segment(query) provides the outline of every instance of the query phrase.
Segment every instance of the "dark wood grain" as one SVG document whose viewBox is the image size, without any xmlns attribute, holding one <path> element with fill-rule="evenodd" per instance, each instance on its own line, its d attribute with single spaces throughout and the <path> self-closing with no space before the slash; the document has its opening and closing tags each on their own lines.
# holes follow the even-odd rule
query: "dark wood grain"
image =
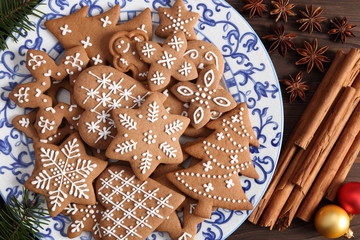
<svg viewBox="0 0 360 240">
<path fill-rule="evenodd" d="M 360 4 L 360 0 L 292 0 L 291 2 L 298 6 L 294 9 L 298 13 L 298 9 L 304 9 L 306 4 L 312 4 L 315 6 L 321 6 L 324 10 L 323 15 L 328 18 L 341 17 L 347 16 L 349 22 L 359 26 L 353 30 L 355 35 L 359 37 L 348 39 L 346 44 L 336 43 L 332 42 L 326 33 L 331 25 L 327 22 L 323 24 L 323 33 L 318 33 L 308 34 L 307 32 L 303 33 L 297 30 L 299 26 L 296 22 L 297 16 L 289 18 L 289 22 L 285 24 L 286 31 L 294 33 L 298 36 L 295 40 L 296 46 L 301 48 L 304 40 L 311 41 L 316 37 L 319 41 L 319 46 L 329 45 L 329 50 L 326 55 L 333 59 L 337 50 L 342 50 L 348 52 L 351 47 L 360 47 L 360 17 L 359 10 Z M 311 239 L 316 240 L 325 239 L 317 233 L 312 222 L 308 223 L 296 219 L 290 228 L 282 232 L 275 230 L 271 231 L 266 228 L 262 228 L 253 224 L 246 222 L 227 239 L 231 240 L 248 240 L 287 239 L 285 240 Z M 284 142 L 291 132 L 305 108 L 308 101 L 316 89 L 324 74 L 316 70 L 309 74 L 304 74 L 304 80 L 308 82 L 311 88 L 307 95 L 307 102 L 297 101 L 290 105 L 288 99 L 288 95 L 283 92 L 285 121 L 284 132 Z M 296 52 L 290 51 L 285 58 L 281 57 L 276 51 L 270 54 L 279 78 L 280 79 L 286 78 L 290 74 L 295 75 L 300 70 L 305 73 L 306 67 L 299 67 L 294 64 L 300 57 Z M 260 37 L 270 33 L 269 26 L 275 23 L 275 17 L 267 14 L 262 18 L 256 17 L 249 19 L 247 13 L 241 13 L 241 7 L 245 4 L 243 0 L 227 0 L 233 7 L 243 15 Z M 356 163 L 349 174 L 347 181 L 360 181 L 360 158 L 358 158 Z M 351 221 L 351 228 L 355 234 L 355 239 L 360 239 L 360 217 L 358 216 Z M 264 0 L 271 10 L 270 0 Z M 322 205 L 330 202 L 323 200 Z M 265 46 L 269 46 L 267 42 L 264 42 Z M 329 63 L 324 65 L 328 67 Z"/>
</svg>

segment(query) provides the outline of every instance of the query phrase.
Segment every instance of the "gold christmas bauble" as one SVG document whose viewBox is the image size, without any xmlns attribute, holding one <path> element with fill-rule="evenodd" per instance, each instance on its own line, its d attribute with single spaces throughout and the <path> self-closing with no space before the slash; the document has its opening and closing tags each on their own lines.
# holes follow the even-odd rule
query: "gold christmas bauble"
<svg viewBox="0 0 360 240">
<path fill-rule="evenodd" d="M 322 235 L 328 238 L 338 238 L 349 232 L 350 220 L 349 216 L 345 210 L 338 206 L 334 205 L 328 205 L 323 207 L 316 213 L 315 218 L 315 226 L 318 232 Z"/>
</svg>

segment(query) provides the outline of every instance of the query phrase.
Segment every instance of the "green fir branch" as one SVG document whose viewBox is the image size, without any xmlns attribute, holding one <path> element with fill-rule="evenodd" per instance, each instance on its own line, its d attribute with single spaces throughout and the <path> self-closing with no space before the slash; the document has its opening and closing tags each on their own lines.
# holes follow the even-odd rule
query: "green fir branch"
<svg viewBox="0 0 360 240">
<path fill-rule="evenodd" d="M 4 50 L 8 47 L 6 43 L 7 36 L 17 42 L 16 36 L 18 35 L 24 36 L 23 30 L 29 31 L 34 29 L 34 24 L 29 20 L 29 16 L 32 15 L 41 18 L 42 12 L 33 8 L 39 4 L 39 0 L 0 0 L 0 50 Z"/>
<path fill-rule="evenodd" d="M 23 189 L 23 197 L 21 201 L 20 201 L 13 195 L 8 204 L 7 202 L 4 209 L 0 210 L 0 239 L 5 240 L 34 240 L 42 236 L 38 233 L 39 229 L 43 229 L 43 225 L 47 224 L 48 220 L 46 217 L 49 216 L 48 210 L 40 207 L 40 203 L 44 202 L 39 199 L 39 195 L 32 196 L 32 194 L 29 190 Z"/>
</svg>

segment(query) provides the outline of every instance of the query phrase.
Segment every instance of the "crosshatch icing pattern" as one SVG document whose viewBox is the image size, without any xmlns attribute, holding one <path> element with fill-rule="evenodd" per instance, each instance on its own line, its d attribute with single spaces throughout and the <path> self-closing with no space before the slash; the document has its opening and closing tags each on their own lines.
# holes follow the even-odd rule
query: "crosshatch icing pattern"
<svg viewBox="0 0 360 240">
<path fill-rule="evenodd" d="M 195 27 L 197 34 L 197 39 L 209 41 L 216 45 L 223 53 L 225 60 L 225 71 L 223 77 L 224 84 L 237 102 L 246 102 L 248 107 L 254 130 L 260 143 L 259 149 L 251 148 L 251 158 L 256 170 L 260 176 L 257 180 L 241 177 L 242 186 L 251 203 L 255 206 L 262 196 L 270 181 L 275 168 L 280 150 L 283 131 L 283 119 L 282 102 L 276 75 L 265 49 L 256 35 L 243 18 L 223 0 L 187 0 L 189 10 L 200 13 L 200 18 Z M 11 122 L 15 115 L 24 114 L 24 110 L 13 103 L 8 97 L 9 92 L 19 83 L 30 82 L 32 78 L 25 66 L 25 59 L 28 49 L 44 50 L 55 60 L 64 52 L 61 46 L 44 26 L 44 21 L 65 16 L 88 4 L 91 15 L 96 15 L 107 10 L 116 4 L 120 4 L 122 10 L 120 16 L 122 22 L 133 18 L 145 8 L 150 7 L 152 11 L 153 23 L 158 25 L 159 17 L 156 10 L 160 7 L 171 7 L 175 1 L 168 0 L 44 0 L 42 5 L 37 8 L 45 13 L 42 20 L 30 18 L 36 25 L 36 31 L 25 33 L 25 37 L 19 37 L 19 43 L 8 41 L 9 49 L 0 53 L 0 85 L 1 89 L 0 122 L 1 131 L 0 142 L 0 152 L 2 160 L 0 167 L 0 179 L 8 184 L 0 185 L 0 192 L 6 201 L 13 195 L 21 198 L 21 187 L 28 178 L 33 168 L 34 151 L 31 141 L 23 134 L 11 126 Z M 211 218 L 199 225 L 196 239 L 224 239 L 234 231 L 247 217 L 251 211 L 233 211 L 222 209 L 214 211 Z M 44 239 L 65 239 L 67 228 L 71 223 L 70 217 L 60 215 L 53 219 L 48 226 L 42 233 Z M 153 240 L 157 239 L 166 240 L 170 239 L 166 233 L 155 232 L 147 238 Z M 84 233 L 77 239 L 86 240 L 91 240 L 91 233 Z M 64 33 L 70 30 L 64 28 Z"/>
</svg>

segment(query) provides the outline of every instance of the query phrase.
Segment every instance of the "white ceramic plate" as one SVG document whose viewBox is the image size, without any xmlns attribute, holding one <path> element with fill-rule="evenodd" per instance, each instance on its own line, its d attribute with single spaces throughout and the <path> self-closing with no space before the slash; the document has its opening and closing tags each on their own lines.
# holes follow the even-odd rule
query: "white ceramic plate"
<svg viewBox="0 0 360 240">
<path fill-rule="evenodd" d="M 264 193 L 272 177 L 280 151 L 283 132 L 283 106 L 277 77 L 270 59 L 258 36 L 240 14 L 223 0 L 187 0 L 189 10 L 199 13 L 201 17 L 196 27 L 198 39 L 206 40 L 211 42 L 222 50 L 226 63 L 224 77 L 224 83 L 237 102 L 246 102 L 250 110 L 253 127 L 261 144 L 260 148 L 251 148 L 251 156 L 256 169 L 260 176 L 258 180 L 241 177 L 243 188 L 251 202 L 255 207 Z M 44 0 L 42 5 L 38 6 L 39 10 L 45 13 L 42 20 L 30 17 L 36 26 L 36 31 L 25 32 L 25 37 L 18 37 L 18 43 L 8 40 L 9 49 L 0 53 L 0 92 L 1 96 L 0 107 L 0 153 L 1 157 L 0 166 L 0 193 L 6 201 L 13 195 L 21 197 L 21 187 L 33 170 L 34 153 L 31 140 L 12 126 L 11 122 L 15 115 L 24 114 L 24 109 L 16 106 L 8 97 L 9 92 L 19 83 L 33 81 L 25 66 L 26 53 L 28 49 L 34 49 L 46 51 L 53 58 L 58 58 L 64 49 L 44 26 L 44 20 L 58 18 L 69 14 L 86 5 L 90 7 L 90 15 L 95 15 L 107 10 L 116 4 L 121 4 L 121 21 L 126 21 L 138 14 L 147 7 L 151 8 L 154 26 L 158 24 L 159 18 L 156 9 L 160 7 L 171 7 L 174 1 L 168 0 Z M 232 211 L 219 208 L 212 216 L 198 227 L 198 233 L 195 239 L 219 240 L 224 239 L 237 229 L 252 211 Z M 66 239 L 66 230 L 70 219 L 60 215 L 50 221 L 49 225 L 41 233 L 45 239 Z M 170 239 L 166 233 L 153 232 L 148 239 Z M 91 233 L 85 233 L 78 239 L 85 240 L 91 240 Z"/>
</svg>

